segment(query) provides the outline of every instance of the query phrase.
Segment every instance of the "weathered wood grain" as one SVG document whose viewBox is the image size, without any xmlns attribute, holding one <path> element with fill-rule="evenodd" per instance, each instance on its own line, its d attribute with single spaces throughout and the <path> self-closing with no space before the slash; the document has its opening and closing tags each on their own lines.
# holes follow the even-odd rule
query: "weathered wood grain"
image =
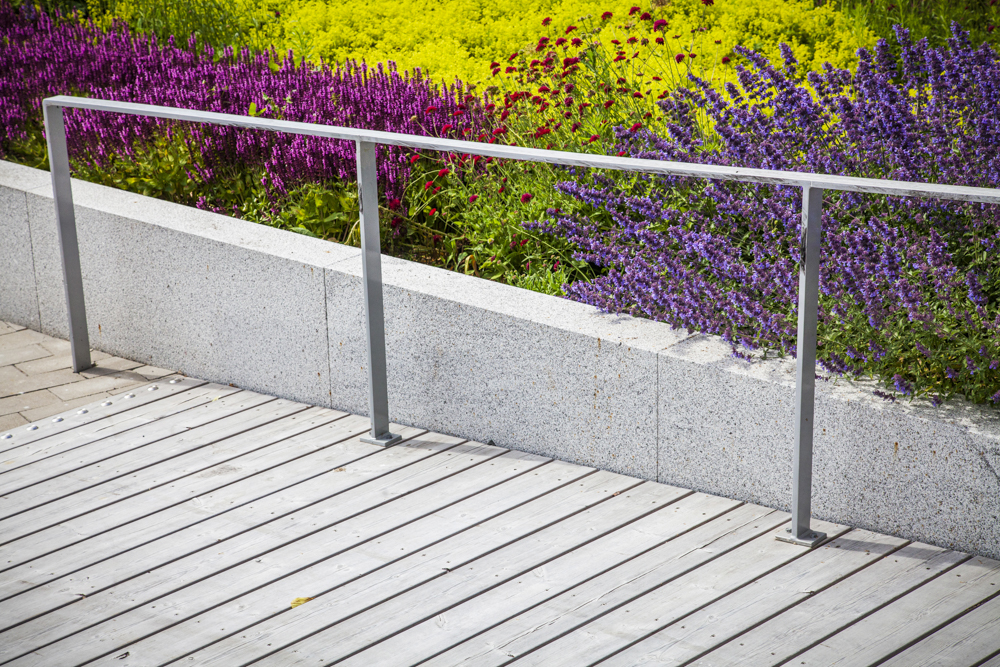
<svg viewBox="0 0 1000 667">
<path fill-rule="evenodd" d="M 149 490 L 112 512 L 90 511 L 33 534 L 30 540 L 19 540 L 4 547 L 5 562 L 0 572 L 10 571 L 0 581 L 0 600 L 92 564 L 128 551 L 140 545 L 209 519 L 204 507 L 216 507 L 224 513 L 286 487 L 332 470 L 378 450 L 356 452 L 348 447 L 331 452 L 325 450 L 347 439 L 364 434 L 369 426 L 368 420 L 352 416 L 341 419 L 336 412 L 324 409 L 316 416 L 303 422 L 300 428 L 305 431 L 212 467 L 183 483 L 166 484 Z M 113 504 L 118 497 L 118 488 L 107 490 Z M 176 539 L 184 541 L 190 536 L 176 535 Z"/>
<path fill-rule="evenodd" d="M 737 502 L 699 494 L 676 501 L 666 509 L 640 518 L 596 540 L 564 554 L 534 570 L 504 583 L 434 616 L 347 659 L 345 665 L 387 664 L 404 651 L 415 663 L 427 659 L 505 620 L 517 617 L 553 598 L 578 589 L 595 578 L 608 575 L 641 554 L 662 546 L 679 535 L 737 506 Z"/>
<path fill-rule="evenodd" d="M 781 526 L 675 579 L 624 604 L 535 651 L 520 658 L 519 662 L 528 665 L 570 665 L 576 667 L 595 663 L 618 652 L 760 577 L 807 554 L 809 549 L 775 540 Z M 846 532 L 848 527 L 816 521 L 817 528 L 833 539 Z"/>
<path fill-rule="evenodd" d="M 888 667 L 962 667 L 975 664 L 1000 651 L 1000 590 L 996 596 L 955 620 L 923 640 L 917 643 L 883 664 Z"/>
<path fill-rule="evenodd" d="M 650 662 L 675 666 L 687 663 L 726 641 L 807 599 L 811 596 L 851 576 L 905 545 L 905 540 L 860 530 L 855 530 L 816 549 L 681 619 L 608 659 L 603 664 L 619 667 Z"/>
<path fill-rule="evenodd" d="M 126 647 L 139 661 L 162 662 L 183 657 L 230 635 L 248 630 L 259 621 L 292 611 L 290 601 L 300 597 L 321 598 L 324 593 L 458 532 L 479 517 L 494 514 L 539 493 L 539 479 L 536 475 L 525 481 L 526 473 L 537 469 L 549 460 L 512 451 L 467 468 L 441 482 L 421 489 L 408 496 L 405 503 L 394 503 L 338 524 L 335 534 L 316 544 L 309 553 L 309 545 L 297 544 L 298 551 L 285 559 L 279 553 L 268 554 L 269 564 L 251 563 L 251 570 L 273 570 L 268 583 L 212 609 L 208 614 L 198 613 L 155 635 Z M 94 664 L 113 663 L 114 655 Z M 501 495 L 489 491 L 504 488 Z M 440 517 L 447 511 L 448 519 Z M 258 576 L 252 571 L 248 578 Z"/>
<path fill-rule="evenodd" d="M 581 466 L 555 462 L 527 476 L 547 479 L 543 485 L 557 484 L 555 489 L 399 560 L 391 562 L 369 575 L 361 577 L 327 592 L 320 598 L 283 615 L 265 620 L 253 628 L 189 657 L 200 665 L 222 665 L 243 664 L 262 659 L 270 664 L 278 658 L 272 654 L 281 648 L 367 610 L 375 609 L 381 601 L 448 575 L 453 571 L 555 525 L 636 486 L 640 481 L 603 471 L 582 475 Z"/>
<path fill-rule="evenodd" d="M 868 616 L 795 658 L 795 663 L 808 666 L 870 664 L 903 648 L 945 625 L 954 618 L 996 593 L 1000 583 L 1000 562 L 981 557 L 974 557 L 920 587 L 886 607 Z"/>
<path fill-rule="evenodd" d="M 396 633 L 442 613 L 470 598 L 548 564 L 569 551 L 578 549 L 650 513 L 658 511 L 689 492 L 662 485 L 645 484 L 610 498 L 606 501 L 473 561 L 450 570 L 444 575 L 416 588 L 393 596 L 374 608 L 360 612 L 345 623 L 338 623 L 304 639 L 285 651 L 268 657 L 268 663 L 276 665 L 338 661 L 349 657 Z"/>
<path fill-rule="evenodd" d="M 774 664 L 791 658 L 833 634 L 964 561 L 968 555 L 925 544 L 913 543 L 827 589 L 811 596 L 806 600 L 709 653 L 691 664 L 703 667 L 733 667 L 751 662 Z"/>
<path fill-rule="evenodd" d="M 158 388 L 156 392 L 150 393 L 147 386 L 146 394 L 155 395 L 159 400 L 139 405 L 134 408 L 88 422 L 66 432 L 35 440 L 11 449 L 2 454 L 3 463 L 0 467 L 0 480 L 6 482 L 8 478 L 3 476 L 32 463 L 39 462 L 56 455 L 90 445 L 150 423 L 164 417 L 169 417 L 191 408 L 209 403 L 216 398 L 235 393 L 237 389 L 204 383 L 181 392 L 161 394 L 162 388 Z M 99 402 L 96 407 L 92 406 L 77 409 L 88 410 L 87 414 L 78 416 L 84 417 L 102 408 Z M 132 399 L 119 399 L 120 404 L 146 397 L 137 393 Z M 38 467 L 39 473 L 44 472 L 44 467 Z M 30 476 L 31 472 L 23 471 Z"/>
<path fill-rule="evenodd" d="M 75 408 L 34 423 L 37 428 L 32 431 L 25 427 L 8 431 L 12 438 L 0 440 L 0 456 L 7 452 L 43 439 L 59 435 L 123 413 L 128 412 L 193 388 L 206 384 L 206 381 L 175 375 L 171 375 L 151 383 L 127 390 L 108 398 Z M 157 386 L 157 390 L 149 391 L 150 386 Z"/>
<path fill-rule="evenodd" d="M 742 505 L 701 525 L 658 547 L 644 553 L 608 572 L 590 580 L 510 619 L 499 625 L 430 659 L 426 664 L 441 667 L 448 665 L 481 665 L 485 667 L 504 664 L 576 629 L 641 595 L 674 580 L 716 558 L 787 523 L 788 515 L 755 505 Z M 674 504 L 682 508 L 698 499 L 697 494 Z M 724 499 L 712 497 L 715 503 L 726 503 Z"/>
</svg>

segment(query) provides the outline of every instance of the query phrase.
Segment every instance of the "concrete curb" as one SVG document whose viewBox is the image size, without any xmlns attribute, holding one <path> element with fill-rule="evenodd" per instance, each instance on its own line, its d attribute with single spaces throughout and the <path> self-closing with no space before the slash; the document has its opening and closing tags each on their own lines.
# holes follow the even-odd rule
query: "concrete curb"
<svg viewBox="0 0 1000 667">
<path fill-rule="evenodd" d="M 394 421 L 748 501 L 788 509 L 791 487 L 793 368 L 791 360 L 739 361 L 718 338 L 675 331 L 663 324 L 597 313 L 592 307 L 388 257 L 384 266 L 391 417 Z M 277 396 L 359 413 L 367 412 L 359 250 L 117 190 L 75 181 L 74 187 L 90 333 L 94 347 L 108 353 Z M 887 403 L 873 396 L 867 384 L 833 380 L 818 386 L 814 511 L 816 517 L 1000 559 L 1000 412 L 957 401 L 938 409 L 920 401 Z M 48 173 L 0 161 L 0 319 L 65 338 L 65 307 Z"/>
</svg>

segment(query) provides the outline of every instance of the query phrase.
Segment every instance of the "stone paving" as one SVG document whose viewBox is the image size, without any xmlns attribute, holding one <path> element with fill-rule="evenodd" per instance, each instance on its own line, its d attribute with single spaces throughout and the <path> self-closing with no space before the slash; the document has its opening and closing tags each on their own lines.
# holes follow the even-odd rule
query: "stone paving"
<svg viewBox="0 0 1000 667">
<path fill-rule="evenodd" d="M 139 385 L 169 374 L 169 371 L 96 351 L 91 352 L 95 366 L 82 373 L 72 373 L 69 342 L 39 333 L 21 326 L 0 321 L 0 432 L 59 413 L 77 406 L 91 403 L 133 386 Z"/>
</svg>

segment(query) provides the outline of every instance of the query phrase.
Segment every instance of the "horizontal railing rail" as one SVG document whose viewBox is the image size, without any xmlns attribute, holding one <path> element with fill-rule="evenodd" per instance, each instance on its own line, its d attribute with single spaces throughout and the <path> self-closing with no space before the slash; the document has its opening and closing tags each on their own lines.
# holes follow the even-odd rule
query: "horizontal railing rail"
<svg viewBox="0 0 1000 667">
<path fill-rule="evenodd" d="M 674 176 L 801 187 L 803 191 L 800 239 L 803 260 L 799 263 L 799 278 L 792 504 L 792 524 L 784 540 L 813 547 L 826 537 L 810 528 L 820 245 L 822 231 L 821 220 L 824 190 L 831 190 L 1000 204 L 1000 189 L 992 189 L 795 172 L 573 153 L 290 121 L 60 95 L 42 101 L 64 278 L 74 372 L 79 372 L 91 366 L 84 297 L 63 113 L 65 107 L 353 141 L 356 145 L 360 212 L 362 277 L 366 322 L 371 432 L 366 441 L 389 446 L 400 439 L 390 432 L 377 191 L 376 148 L 379 144 L 426 150 L 471 154 L 503 159 Z"/>
</svg>

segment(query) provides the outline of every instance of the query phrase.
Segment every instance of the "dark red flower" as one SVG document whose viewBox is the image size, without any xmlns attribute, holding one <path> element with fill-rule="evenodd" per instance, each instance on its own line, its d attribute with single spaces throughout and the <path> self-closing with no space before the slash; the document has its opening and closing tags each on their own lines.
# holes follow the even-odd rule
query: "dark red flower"
<svg viewBox="0 0 1000 667">
<path fill-rule="evenodd" d="M 555 45 L 557 46 L 561 46 L 564 44 L 568 43 L 568 40 L 562 37 L 560 37 L 556 40 Z"/>
<path fill-rule="evenodd" d="M 501 70 L 499 67 L 492 69 L 492 74 L 493 76 L 497 76 Z"/>
<path fill-rule="evenodd" d="M 582 39 L 578 38 L 574 38 L 571 40 L 571 44 L 576 47 L 580 47 L 583 43 Z"/>
<path fill-rule="evenodd" d="M 724 56 L 721 60 L 722 64 L 727 64 L 730 62 L 730 58 L 728 56 Z"/>
<path fill-rule="evenodd" d="M 433 187 L 433 181 L 427 181 L 425 184 L 424 189 L 427 190 Z"/>
<path fill-rule="evenodd" d="M 663 19 L 659 19 L 654 22 L 653 29 L 656 30 L 660 30 L 664 29 L 668 26 L 668 22 Z"/>
<path fill-rule="evenodd" d="M 641 15 L 639 20 L 643 20 L 647 21 L 652 20 L 652 16 L 647 12 L 645 12 Z"/>
<path fill-rule="evenodd" d="M 702 4 L 706 6 L 710 6 L 714 5 L 714 0 L 701 0 Z"/>
<path fill-rule="evenodd" d="M 591 143 L 599 140 L 599 136 L 595 134 L 590 136 L 589 141 Z"/>
<path fill-rule="evenodd" d="M 685 56 L 684 54 L 678 54 L 675 56 L 675 60 L 678 64 L 682 62 Z"/>
<path fill-rule="evenodd" d="M 697 57 L 698 56 L 694 53 L 689 53 L 688 56 L 689 58 L 693 59 Z"/>
<path fill-rule="evenodd" d="M 570 25 L 565 29 L 565 33 L 563 34 L 568 34 L 573 31 L 577 30 L 577 26 Z"/>
<path fill-rule="evenodd" d="M 429 213 L 430 216 L 434 216 L 437 212 L 437 208 L 432 208 Z M 441 238 L 436 235 L 435 236 L 435 242 Z"/>
<path fill-rule="evenodd" d="M 441 129 L 442 133 L 444 133 L 449 131 L 455 127 L 451 124 L 444 124 Z"/>
<path fill-rule="evenodd" d="M 562 63 L 564 68 L 567 68 L 580 62 L 580 59 L 575 57 L 571 57 L 569 58 L 565 58 Z"/>
<path fill-rule="evenodd" d="M 608 12 L 606 11 L 601 15 L 601 19 L 602 21 L 606 21 L 612 18 L 613 16 L 612 12 Z"/>
<path fill-rule="evenodd" d="M 629 131 L 633 133 L 642 128 L 642 123 L 636 122 L 630 127 Z"/>
<path fill-rule="evenodd" d="M 603 105 L 605 109 L 609 108 L 614 104 L 614 100 L 606 100 Z"/>
<path fill-rule="evenodd" d="M 494 68 L 499 67 L 499 63 L 495 61 L 490 63 L 490 68 Z"/>
<path fill-rule="evenodd" d="M 655 40 L 657 44 L 662 45 L 665 43 L 663 38 L 661 37 L 657 37 Z"/>
<path fill-rule="evenodd" d="M 508 58 L 508 62 L 512 62 L 513 61 L 518 57 L 518 53 L 516 52 L 514 53 L 512 53 Z"/>
<path fill-rule="evenodd" d="M 525 193 L 521 195 L 520 200 L 522 204 L 525 204 L 529 202 L 533 197 L 533 195 L 529 193 Z"/>
<path fill-rule="evenodd" d="M 543 26 L 547 26 L 551 23 L 552 19 L 551 17 L 547 17 L 542 20 L 542 24 Z"/>
<path fill-rule="evenodd" d="M 515 66 L 509 66 L 505 69 L 505 73 L 509 74 L 517 71 L 517 67 Z"/>
<path fill-rule="evenodd" d="M 471 195 L 468 199 L 469 203 L 473 203 L 478 199 L 478 195 Z"/>
<path fill-rule="evenodd" d="M 410 157 L 410 161 L 411 165 L 416 163 L 420 158 L 420 156 L 418 155 L 413 155 Z"/>
<path fill-rule="evenodd" d="M 640 7 L 636 6 L 632 6 L 629 11 L 629 15 L 631 16 L 641 12 L 641 11 Z"/>
<path fill-rule="evenodd" d="M 451 171 L 447 168 L 442 168 L 438 173 L 438 177 L 441 177 L 446 175 Z"/>
<path fill-rule="evenodd" d="M 390 209 L 395 209 L 399 207 L 400 203 L 401 203 L 399 199 L 395 198 L 389 200 L 387 204 Z"/>
</svg>

